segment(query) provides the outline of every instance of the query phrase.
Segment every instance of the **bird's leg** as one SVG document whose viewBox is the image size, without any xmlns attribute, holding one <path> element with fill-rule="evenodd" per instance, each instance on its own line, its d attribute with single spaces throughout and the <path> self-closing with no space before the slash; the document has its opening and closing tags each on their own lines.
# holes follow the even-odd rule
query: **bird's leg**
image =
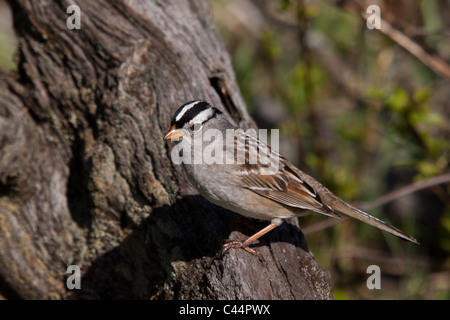
<svg viewBox="0 0 450 320">
<path fill-rule="evenodd" d="M 224 253 L 228 250 L 232 248 L 241 248 L 254 255 L 257 255 L 256 251 L 248 246 L 256 240 L 265 234 L 272 230 L 278 226 L 282 223 L 282 219 L 273 219 L 270 224 L 245 240 L 243 241 L 229 241 L 225 243 L 222 247 L 220 254 Z"/>
</svg>

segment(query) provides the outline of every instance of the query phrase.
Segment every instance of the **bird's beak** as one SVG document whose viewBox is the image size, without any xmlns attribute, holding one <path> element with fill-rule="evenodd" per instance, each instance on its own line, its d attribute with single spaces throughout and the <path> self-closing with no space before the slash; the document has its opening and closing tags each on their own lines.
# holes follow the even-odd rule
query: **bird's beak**
<svg viewBox="0 0 450 320">
<path fill-rule="evenodd" d="M 169 130 L 164 137 L 165 141 L 166 140 L 180 139 L 183 138 L 183 134 L 181 130 L 177 129 L 176 128 L 174 124 Z"/>
</svg>

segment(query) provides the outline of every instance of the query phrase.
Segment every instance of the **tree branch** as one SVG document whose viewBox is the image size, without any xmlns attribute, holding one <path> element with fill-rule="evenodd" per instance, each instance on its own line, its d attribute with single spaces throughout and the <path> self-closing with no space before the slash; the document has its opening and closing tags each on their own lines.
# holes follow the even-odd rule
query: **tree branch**
<svg viewBox="0 0 450 320">
<path fill-rule="evenodd" d="M 450 66 L 447 61 L 435 53 L 428 53 L 421 45 L 414 41 L 403 32 L 394 27 L 391 22 L 380 17 L 381 27 L 380 31 L 391 39 L 427 66 L 437 74 L 450 81 Z M 331 0 L 329 1 L 347 10 L 348 11 L 361 16 L 366 20 L 370 15 L 365 12 L 369 4 L 363 1 L 347 0 Z"/>
</svg>

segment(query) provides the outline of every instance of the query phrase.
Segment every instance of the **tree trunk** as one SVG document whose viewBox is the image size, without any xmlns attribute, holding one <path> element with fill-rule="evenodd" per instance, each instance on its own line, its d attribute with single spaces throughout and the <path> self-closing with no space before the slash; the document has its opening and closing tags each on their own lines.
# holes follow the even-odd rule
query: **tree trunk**
<svg viewBox="0 0 450 320">
<path fill-rule="evenodd" d="M 0 84 L 0 296 L 7 298 L 42 299 L 80 298 L 183 299 L 332 299 L 332 285 L 328 271 L 322 271 L 309 252 L 296 222 L 286 223 L 262 238 L 255 250 L 264 255 L 264 261 L 242 250 L 231 250 L 223 256 L 216 256 L 225 238 L 241 239 L 268 223 L 246 219 L 211 204 L 196 194 L 189 185 L 182 168 L 170 162 L 170 145 L 162 139 L 174 111 L 184 102 L 198 98 L 206 100 L 229 114 L 244 128 L 253 125 L 237 86 L 228 54 L 214 24 L 210 4 L 204 0 L 104 1 L 77 1 L 81 14 L 81 29 L 67 29 L 66 20 L 71 16 L 66 11 L 72 1 L 58 0 L 10 0 L 18 42 L 18 73 L 2 74 Z M 69 290 L 66 285 L 68 265 L 78 265 L 81 271 L 81 289 Z"/>
</svg>

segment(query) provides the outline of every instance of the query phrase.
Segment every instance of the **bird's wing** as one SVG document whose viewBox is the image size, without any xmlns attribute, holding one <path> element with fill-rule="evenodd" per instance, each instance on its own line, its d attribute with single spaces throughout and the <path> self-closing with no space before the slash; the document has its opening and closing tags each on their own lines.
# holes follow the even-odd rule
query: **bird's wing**
<svg viewBox="0 0 450 320">
<path fill-rule="evenodd" d="M 278 160 L 276 170 L 270 174 L 264 174 L 264 166 L 259 163 L 251 164 L 247 161 L 242 166 L 242 170 L 239 174 L 239 185 L 260 195 L 287 206 L 310 210 L 329 216 L 336 218 L 342 217 L 341 214 L 354 218 L 388 232 L 402 239 L 417 243 L 417 240 L 398 229 L 367 213 L 351 206 L 336 196 L 324 186 L 313 178 L 297 168 L 281 155 L 269 148 L 268 154 L 272 164 L 274 159 Z M 249 156 L 259 159 L 254 155 L 263 144 L 253 137 L 247 137 L 249 142 L 245 147 L 246 161 Z"/>
<path fill-rule="evenodd" d="M 400 238 L 417 244 L 417 240 L 398 229 L 371 215 L 348 204 L 336 196 L 324 186 L 314 179 L 294 166 L 287 159 L 282 158 L 278 172 L 272 175 L 262 175 L 255 173 L 249 173 L 242 176 L 242 182 L 246 188 L 263 196 L 288 206 L 310 210 L 335 218 L 340 218 L 344 215 L 357 219 L 380 229 L 388 232 Z"/>
<path fill-rule="evenodd" d="M 331 208 L 325 205 L 322 201 L 320 196 L 313 187 L 306 182 L 293 172 L 289 170 L 280 170 L 276 173 L 271 175 L 267 175 L 255 173 L 255 167 L 248 171 L 240 176 L 241 180 L 241 186 L 260 195 L 287 206 L 314 211 L 329 216 L 336 218 L 341 216 Z M 281 162 L 279 166 L 285 166 Z"/>
</svg>

